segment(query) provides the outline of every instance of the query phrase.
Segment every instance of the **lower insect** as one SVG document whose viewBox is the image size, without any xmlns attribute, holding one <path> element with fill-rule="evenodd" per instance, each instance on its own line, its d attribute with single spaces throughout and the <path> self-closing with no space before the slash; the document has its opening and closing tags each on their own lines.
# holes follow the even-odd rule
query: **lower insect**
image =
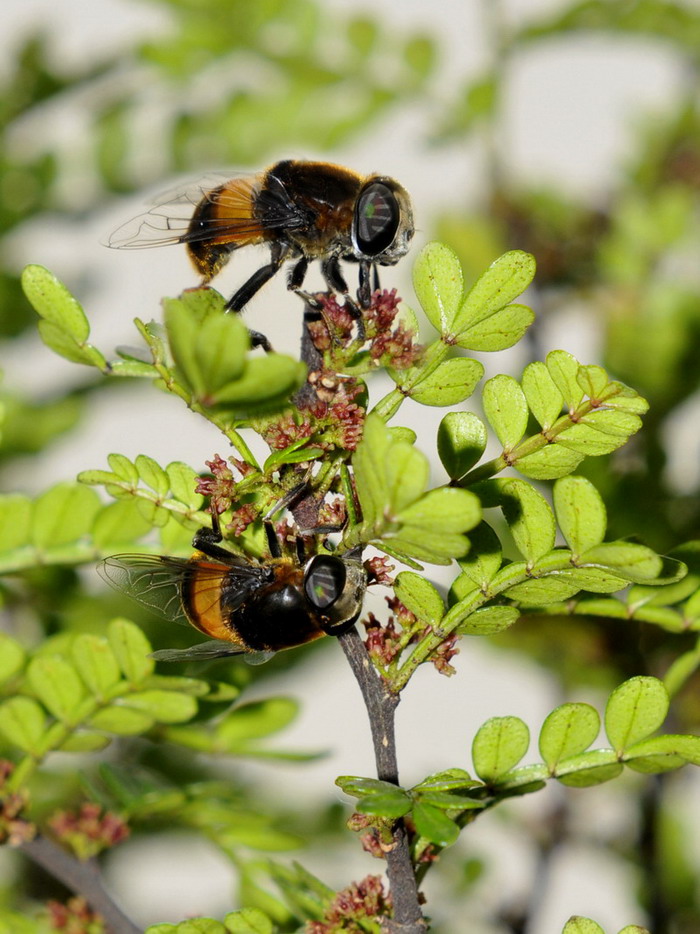
<svg viewBox="0 0 700 934">
<path fill-rule="evenodd" d="M 154 653 L 155 659 L 171 661 L 211 658 L 241 654 L 255 654 L 260 661 L 276 651 L 304 644 L 326 635 L 340 635 L 353 625 L 360 614 L 366 585 L 366 576 L 359 553 L 348 553 L 342 556 L 318 554 L 306 559 L 282 556 L 274 534 L 270 535 L 272 557 L 264 562 L 234 554 L 220 545 L 220 534 L 203 528 L 194 538 L 195 554 L 189 559 L 142 555 L 118 555 L 106 559 L 97 570 L 108 583 L 170 619 L 188 622 L 209 637 L 210 641 L 182 650 L 164 650 Z"/>
</svg>

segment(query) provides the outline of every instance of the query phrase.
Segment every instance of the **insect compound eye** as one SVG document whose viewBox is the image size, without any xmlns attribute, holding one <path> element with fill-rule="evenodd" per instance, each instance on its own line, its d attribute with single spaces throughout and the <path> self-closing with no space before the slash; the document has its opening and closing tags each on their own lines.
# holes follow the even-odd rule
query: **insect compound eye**
<svg viewBox="0 0 700 934">
<path fill-rule="evenodd" d="M 304 588 L 306 597 L 313 607 L 319 610 L 327 610 L 336 602 L 343 592 L 346 582 L 347 575 L 344 563 L 341 559 L 330 556 L 319 555 L 312 558 L 305 571 Z"/>
<path fill-rule="evenodd" d="M 370 182 L 360 193 L 355 206 L 354 223 L 354 232 L 355 244 L 359 252 L 367 256 L 377 256 L 391 246 L 397 233 L 400 219 L 400 211 L 398 202 L 394 193 L 387 185 L 381 182 Z"/>
</svg>

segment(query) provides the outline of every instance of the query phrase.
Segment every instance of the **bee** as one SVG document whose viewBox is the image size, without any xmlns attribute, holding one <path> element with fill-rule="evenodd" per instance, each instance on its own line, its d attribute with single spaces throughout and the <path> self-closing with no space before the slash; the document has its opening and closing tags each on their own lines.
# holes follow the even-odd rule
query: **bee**
<svg viewBox="0 0 700 934">
<path fill-rule="evenodd" d="M 325 635 L 340 635 L 350 628 L 360 615 L 367 581 L 358 548 L 342 556 L 321 554 L 305 557 L 299 545 L 295 557 L 284 556 L 270 524 L 266 524 L 271 557 L 263 561 L 233 553 L 220 545 L 221 535 L 218 529 L 200 529 L 193 539 L 194 554 L 187 560 L 166 556 L 126 554 L 107 557 L 97 569 L 107 583 L 172 620 L 187 622 L 211 639 L 186 649 L 159 650 L 152 654 L 155 659 L 165 661 L 198 660 L 245 654 L 253 664 L 264 661 L 277 651 L 308 643 Z"/>
<path fill-rule="evenodd" d="M 295 261 L 288 274 L 288 288 L 308 300 L 312 297 L 301 291 L 310 261 L 319 260 L 324 279 L 331 291 L 342 293 L 353 307 L 339 261 L 359 263 L 358 302 L 363 309 L 369 306 L 372 288 L 379 288 L 377 266 L 395 265 L 407 252 L 414 233 L 413 211 L 409 194 L 395 179 L 381 175 L 363 176 L 342 166 L 320 161 L 283 160 L 256 174 L 223 180 L 215 188 L 200 184 L 196 189 L 163 196 L 152 209 L 117 229 L 106 242 L 111 247 L 125 249 L 184 243 L 204 286 L 218 274 L 235 250 L 255 244 L 268 244 L 271 259 L 244 282 L 227 302 L 227 310 L 239 312 L 287 260 Z"/>
</svg>

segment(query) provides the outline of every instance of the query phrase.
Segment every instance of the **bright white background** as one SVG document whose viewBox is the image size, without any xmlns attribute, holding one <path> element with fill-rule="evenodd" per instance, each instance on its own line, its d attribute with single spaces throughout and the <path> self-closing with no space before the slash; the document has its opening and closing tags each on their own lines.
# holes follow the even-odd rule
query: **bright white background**
<svg viewBox="0 0 700 934">
<path fill-rule="evenodd" d="M 646 43 L 588 38 L 538 50 L 513 62 L 503 147 L 524 178 L 562 185 L 597 202 L 628 152 L 634 117 L 661 108 L 679 86 L 678 66 L 658 47 Z M 403 780 L 410 785 L 428 772 L 454 765 L 468 766 L 470 737 L 486 717 L 517 713 L 536 731 L 549 710 L 561 701 L 545 674 L 522 660 L 464 640 L 454 679 L 444 679 L 429 670 L 420 672 L 402 700 L 398 717 L 398 746 Z M 196 283 L 181 249 L 123 252 L 104 250 L 99 241 L 113 228 L 143 209 L 145 195 L 106 206 L 103 217 L 67 228 L 45 222 L 16 236 L 13 248 L 18 269 L 26 262 L 44 263 L 73 288 L 87 307 L 95 344 L 104 350 L 135 339 L 131 319 L 157 317 L 159 299 Z M 286 747 L 325 748 L 330 756 L 310 766 L 232 766 L 286 796 L 328 793 L 337 774 L 373 774 L 373 762 L 366 716 L 356 687 L 335 646 L 331 645 L 275 687 L 302 699 L 302 717 L 278 742 Z M 188 837 L 181 843 L 134 843 L 113 852 L 109 880 L 126 908 L 140 923 L 179 919 L 190 913 L 221 915 L 231 908 L 231 867 L 211 848 Z M 148 454 L 163 462 L 178 459 L 199 467 L 216 452 L 227 455 L 219 436 L 171 399 L 148 394 L 152 415 L 147 436 L 139 436 L 123 391 L 115 399 L 104 393 L 80 435 L 62 440 L 52 454 L 53 480 L 69 479 L 85 467 L 104 467 L 107 453 Z M 430 116 L 409 106 L 370 140 L 334 154 L 333 159 L 363 171 L 383 171 L 400 179 L 413 194 L 419 230 L 414 252 L 430 237 L 431 218 L 465 192 L 478 196 L 480 166 L 475 155 L 456 147 L 427 150 L 415 144 Z M 127 42 L 134 31 L 167 29 L 167 19 L 156 6 L 119 0 L 4 0 L 0 52 L 6 52 L 40 22 L 51 36 L 58 60 L 84 61 Z M 593 916 L 610 932 L 632 922 L 643 923 L 633 903 L 630 869 L 593 844 L 562 852 L 555 865 L 555 877 L 530 934 L 557 934 L 570 913 Z M 376 0 L 364 3 L 335 0 L 327 5 L 355 15 L 362 7 L 405 30 L 422 26 L 440 39 L 445 51 L 444 78 L 457 80 L 483 66 L 484 30 L 478 0 Z M 479 896 L 485 904 L 511 890 L 514 901 L 532 887 L 526 843 L 502 817 L 492 816 L 470 831 L 461 853 L 491 854 L 493 871 Z M 54 356 L 29 335 L 2 362 L 9 384 L 23 384 L 33 392 L 76 379 L 76 367 Z M 600 825 L 588 827 L 601 839 L 613 839 L 623 826 L 620 794 L 601 788 L 569 793 Z M 573 310 L 542 331 L 544 350 L 561 347 L 597 363 L 596 334 L 581 325 Z M 280 304 L 261 298 L 250 305 L 245 318 L 273 338 L 277 349 L 295 352 L 300 324 L 291 311 L 284 328 L 276 318 L 265 320 L 265 308 Z M 380 867 L 358 851 L 351 865 L 338 865 L 329 854 L 315 854 L 304 862 L 337 887 Z M 75 139 L 81 128 L 81 101 L 41 129 L 44 139 Z M 562 791 L 552 789 L 513 805 L 534 824 Z M 217 283 L 224 292 L 242 281 L 260 258 L 237 256 Z M 503 7 L 516 20 L 558 7 L 557 0 L 512 0 Z M 12 487 L 33 492 L 44 481 L 30 463 L 18 466 Z M 424 430 L 425 447 L 430 445 L 436 414 L 408 408 L 405 420 Z M 516 352 L 490 358 L 489 372 L 508 369 L 518 376 L 522 365 Z M 411 301 L 409 262 L 398 268 L 391 282 Z M 438 881 L 428 883 L 429 909 L 440 915 L 442 892 Z M 290 306 L 280 277 L 265 290 Z M 314 152 L 279 153 L 272 156 L 314 157 Z M 470 934 L 490 930 L 470 923 Z M 28 139 L 37 127 L 25 127 Z"/>
</svg>

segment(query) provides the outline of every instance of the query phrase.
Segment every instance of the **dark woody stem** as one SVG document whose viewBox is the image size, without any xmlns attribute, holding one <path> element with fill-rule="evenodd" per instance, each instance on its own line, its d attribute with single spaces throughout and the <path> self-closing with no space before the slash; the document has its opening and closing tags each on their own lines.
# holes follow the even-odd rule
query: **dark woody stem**
<svg viewBox="0 0 700 934">
<path fill-rule="evenodd" d="M 390 691 L 372 664 L 361 638 L 355 627 L 337 638 L 359 685 L 368 714 L 372 736 L 378 778 L 398 785 L 398 771 L 395 741 L 394 714 L 400 698 L 398 693 Z M 384 920 L 383 930 L 388 934 L 425 934 L 427 925 L 421 911 L 417 883 L 410 856 L 407 832 L 403 820 L 396 820 L 392 832 L 393 843 L 386 852 L 387 869 L 393 906 L 393 918 Z M 306 326 L 306 319 L 317 314 L 307 304 L 301 346 L 301 358 L 311 374 L 322 366 L 322 356 L 314 346 Z M 296 404 L 312 402 L 316 397 L 314 385 L 307 382 L 299 391 L 294 400 Z"/>
<path fill-rule="evenodd" d="M 66 850 L 46 837 L 38 836 L 32 840 L 22 843 L 19 847 L 21 851 L 76 894 L 84 897 L 92 909 L 101 916 L 104 921 L 109 934 L 141 934 L 142 929 L 136 926 L 119 908 L 104 887 L 98 864 L 95 860 L 80 861 Z"/>
<path fill-rule="evenodd" d="M 400 700 L 399 695 L 389 690 L 372 664 L 359 634 L 354 627 L 337 638 L 359 685 L 367 709 L 372 736 L 378 778 L 398 785 L 398 770 L 396 754 L 394 722 L 396 708 Z M 384 930 L 389 934 L 423 934 L 428 929 L 420 907 L 418 888 L 409 850 L 407 834 L 404 823 L 401 818 L 395 822 L 392 833 L 393 844 L 386 854 L 388 875 L 393 905 L 393 918 L 385 921 Z"/>
</svg>

